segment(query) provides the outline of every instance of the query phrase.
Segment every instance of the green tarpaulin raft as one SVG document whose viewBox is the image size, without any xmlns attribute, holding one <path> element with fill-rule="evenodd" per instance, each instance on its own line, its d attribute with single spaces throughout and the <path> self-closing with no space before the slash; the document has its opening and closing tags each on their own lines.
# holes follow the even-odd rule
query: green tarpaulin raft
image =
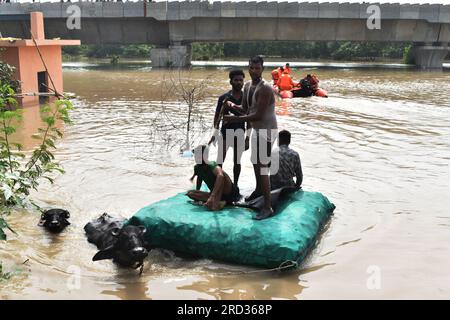
<svg viewBox="0 0 450 320">
<path fill-rule="evenodd" d="M 227 207 L 220 211 L 212 212 L 203 207 L 192 205 L 186 195 L 180 193 L 175 196 L 150 205 L 139 210 L 128 222 L 134 225 L 143 225 L 147 228 L 146 237 L 151 246 L 171 250 L 176 252 L 239 264 L 270 268 L 275 268 L 288 265 L 296 267 L 305 257 L 313 245 L 322 225 L 331 215 L 335 207 L 322 193 L 298 191 L 286 196 L 277 208 L 277 214 L 273 217 L 259 221 L 251 219 L 256 213 L 250 209 L 238 207 Z"/>
</svg>

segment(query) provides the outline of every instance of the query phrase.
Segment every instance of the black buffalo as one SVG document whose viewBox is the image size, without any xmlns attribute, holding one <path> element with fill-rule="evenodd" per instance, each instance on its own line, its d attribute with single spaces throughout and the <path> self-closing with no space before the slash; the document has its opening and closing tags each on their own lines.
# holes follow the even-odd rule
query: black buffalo
<svg viewBox="0 0 450 320">
<path fill-rule="evenodd" d="M 67 210 L 61 209 L 49 209 L 42 213 L 39 225 L 42 226 L 52 233 L 58 233 L 62 231 L 66 227 L 71 223 L 66 219 L 70 219 L 70 214 Z"/>
<path fill-rule="evenodd" d="M 146 231 L 145 227 L 141 226 L 125 225 L 125 220 L 120 220 L 105 213 L 98 218 L 88 223 L 84 228 L 89 242 L 95 244 L 99 250 L 93 258 L 93 261 L 108 259 L 112 259 L 116 263 L 122 266 L 136 268 L 143 267 L 143 261 L 148 255 L 150 248 L 143 238 Z"/>
</svg>

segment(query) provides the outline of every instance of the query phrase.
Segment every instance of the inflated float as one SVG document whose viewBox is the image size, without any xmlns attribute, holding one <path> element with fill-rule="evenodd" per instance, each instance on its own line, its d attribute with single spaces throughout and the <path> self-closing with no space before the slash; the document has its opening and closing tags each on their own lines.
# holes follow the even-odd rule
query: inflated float
<svg viewBox="0 0 450 320">
<path fill-rule="evenodd" d="M 134 225 L 144 225 L 147 230 L 145 234 L 146 239 L 152 247 L 161 248 L 196 257 L 215 259 L 229 263 L 269 268 L 295 268 L 300 264 L 314 245 L 322 226 L 332 214 L 335 207 L 325 196 L 317 192 L 308 192 L 300 190 L 283 196 L 283 201 L 279 201 L 274 216 L 264 220 L 254 220 L 255 211 L 248 208 L 238 207 L 226 207 L 219 211 L 209 211 L 204 207 L 191 204 L 188 197 L 182 193 L 161 201 L 152 204 L 140 210 L 127 222 Z"/>
<path fill-rule="evenodd" d="M 319 88 L 311 92 L 307 92 L 303 90 L 299 87 L 300 88 L 295 88 L 291 90 L 286 90 L 280 91 L 279 92 L 278 87 L 274 86 L 274 91 L 278 93 L 281 97 L 281 98 L 285 99 L 299 97 L 306 97 L 315 96 L 328 98 L 328 94 L 327 91 L 321 88 Z"/>
<path fill-rule="evenodd" d="M 284 99 L 299 97 L 309 97 L 313 96 L 324 97 L 328 97 L 327 91 L 323 89 L 318 87 L 319 81 L 318 77 L 313 74 L 309 74 L 304 78 L 299 81 L 293 81 L 289 75 L 282 74 L 285 78 L 281 77 L 279 82 L 278 79 L 279 75 L 277 70 L 272 71 L 273 90 L 278 94 Z M 292 88 L 289 90 L 280 90 L 279 85 L 284 88 Z M 285 80 L 285 84 L 280 83 L 282 79 Z"/>
</svg>

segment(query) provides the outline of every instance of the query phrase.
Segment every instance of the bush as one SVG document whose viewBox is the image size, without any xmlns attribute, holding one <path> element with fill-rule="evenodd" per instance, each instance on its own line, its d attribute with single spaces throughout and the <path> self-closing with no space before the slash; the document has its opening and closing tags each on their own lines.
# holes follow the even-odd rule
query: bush
<svg viewBox="0 0 450 320">
<path fill-rule="evenodd" d="M 6 83 L 7 84 L 16 92 L 20 89 L 20 85 L 19 81 L 13 80 L 12 80 L 15 68 L 7 64 L 0 61 L 0 84 Z"/>
<path fill-rule="evenodd" d="M 150 57 L 150 53 L 152 46 L 148 45 L 125 45 L 127 46 L 122 46 L 122 55 L 126 57 L 139 57 L 148 58 Z"/>
<path fill-rule="evenodd" d="M 403 62 L 407 64 L 415 64 L 415 60 L 413 52 L 413 46 L 411 45 L 409 45 L 405 47 L 403 53 Z"/>
</svg>

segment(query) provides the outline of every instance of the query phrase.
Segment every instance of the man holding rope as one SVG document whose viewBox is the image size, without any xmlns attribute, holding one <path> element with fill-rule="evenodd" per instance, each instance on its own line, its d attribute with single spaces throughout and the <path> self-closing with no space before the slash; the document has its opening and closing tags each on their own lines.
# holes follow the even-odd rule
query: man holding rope
<svg viewBox="0 0 450 320">
<path fill-rule="evenodd" d="M 232 90 L 219 97 L 214 118 L 214 127 L 215 131 L 208 144 L 214 143 L 218 140 L 218 152 L 217 163 L 221 168 L 226 157 L 227 151 L 229 147 L 233 147 L 233 160 L 234 164 L 233 169 L 233 181 L 235 186 L 237 187 L 241 169 L 241 158 L 244 150 L 248 149 L 249 137 L 245 137 L 245 122 L 230 123 L 226 124 L 222 123 L 219 137 L 218 132 L 219 125 L 223 115 L 240 115 L 245 114 L 247 110 L 229 109 L 226 104 L 229 101 L 237 105 L 242 105 L 242 91 L 245 75 L 241 69 L 234 69 L 229 72 L 229 77 Z"/>
</svg>

